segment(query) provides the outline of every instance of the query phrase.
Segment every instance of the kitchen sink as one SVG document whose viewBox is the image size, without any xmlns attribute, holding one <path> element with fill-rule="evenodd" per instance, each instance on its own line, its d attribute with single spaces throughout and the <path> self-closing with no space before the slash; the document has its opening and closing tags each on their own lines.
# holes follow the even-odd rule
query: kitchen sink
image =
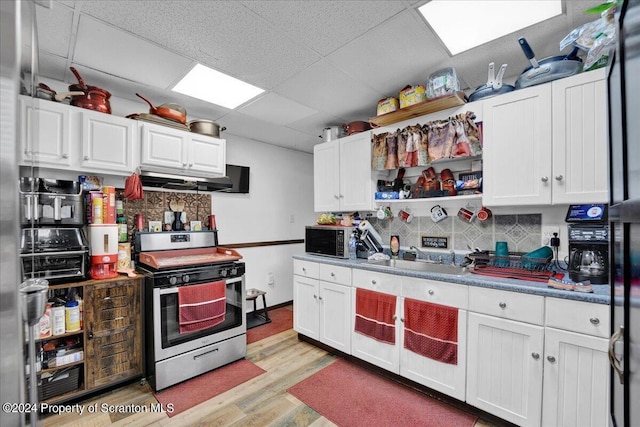
<svg viewBox="0 0 640 427">
<path fill-rule="evenodd" d="M 392 259 L 390 260 L 371 260 L 366 262 L 370 264 L 384 267 L 388 267 L 392 269 L 400 269 L 424 272 L 454 275 L 467 275 L 469 272 L 467 267 L 456 266 L 448 264 L 430 263 L 419 261 L 398 260 Z"/>
</svg>

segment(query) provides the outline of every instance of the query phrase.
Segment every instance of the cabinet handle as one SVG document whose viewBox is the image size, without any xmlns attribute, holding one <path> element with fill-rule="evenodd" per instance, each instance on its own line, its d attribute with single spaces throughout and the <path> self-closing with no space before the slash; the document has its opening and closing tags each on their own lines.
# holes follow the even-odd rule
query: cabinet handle
<svg viewBox="0 0 640 427">
<path fill-rule="evenodd" d="M 397 320 L 397 316 L 395 314 L 393 317 L 394 322 L 395 321 Z"/>
<path fill-rule="evenodd" d="M 400 321 L 404 323 L 405 319 L 404 318 L 400 318 Z"/>
<path fill-rule="evenodd" d="M 506 307 L 506 303 L 504 302 L 500 302 L 499 305 L 500 308 L 505 309 Z"/>
<path fill-rule="evenodd" d="M 320 296 L 317 298 L 321 301 L 323 301 L 323 298 Z"/>
<path fill-rule="evenodd" d="M 336 199 L 339 199 L 340 198 L 339 195 L 334 195 L 335 200 Z"/>
<path fill-rule="evenodd" d="M 67 159 L 69 157 L 68 154 L 65 153 L 64 155 L 63 153 L 61 157 L 65 159 Z"/>
<path fill-rule="evenodd" d="M 92 331 L 92 324 L 89 324 L 88 337 L 88 339 L 93 339 L 94 337 L 94 335 Z"/>
<path fill-rule="evenodd" d="M 374 285 L 376 285 L 377 281 L 376 283 L 376 280 L 371 280 L 371 283 Z"/>
<path fill-rule="evenodd" d="M 185 168 L 187 167 L 187 163 L 183 163 L 182 165 L 184 169 Z"/>
<path fill-rule="evenodd" d="M 553 356 L 549 355 L 548 357 L 547 355 L 547 359 L 550 363 L 554 363 L 556 362 L 556 358 Z"/>
<path fill-rule="evenodd" d="M 624 330 L 623 326 L 619 326 L 619 329 L 611 337 L 609 341 L 609 346 L 608 355 L 610 364 L 618 375 L 619 380 L 620 384 L 624 384 L 624 371 L 621 366 L 621 360 L 617 358 L 614 349 L 616 342 L 624 338 Z"/>
<path fill-rule="evenodd" d="M 318 297 L 315 293 L 313 296 L 314 299 L 317 299 Z"/>
<path fill-rule="evenodd" d="M 344 195 L 340 194 L 339 197 L 340 198 L 344 198 Z"/>
<path fill-rule="evenodd" d="M 598 318 L 594 317 L 593 317 L 589 319 L 591 324 L 595 325 L 598 325 L 600 322 Z"/>
<path fill-rule="evenodd" d="M 555 180 L 560 181 L 564 180 L 563 179 L 563 175 L 557 175 L 556 177 L 555 175 Z"/>
<path fill-rule="evenodd" d="M 536 360 L 538 360 L 540 357 L 539 353 L 535 352 L 532 353 L 532 358 Z"/>
<path fill-rule="evenodd" d="M 434 291 L 430 289 L 428 292 L 429 295 L 433 295 L 434 293 Z"/>
<path fill-rule="evenodd" d="M 84 156 L 84 160 L 90 160 L 90 157 L 88 156 Z"/>
<path fill-rule="evenodd" d="M 303 273 L 306 273 L 306 268 L 303 267 L 302 269 Z"/>
<path fill-rule="evenodd" d="M 548 183 L 549 178 L 547 176 L 543 176 L 541 179 L 541 181 L 546 183 L 547 181 Z"/>
<path fill-rule="evenodd" d="M 331 277 L 335 278 L 335 273 L 332 272 L 330 273 Z"/>
</svg>

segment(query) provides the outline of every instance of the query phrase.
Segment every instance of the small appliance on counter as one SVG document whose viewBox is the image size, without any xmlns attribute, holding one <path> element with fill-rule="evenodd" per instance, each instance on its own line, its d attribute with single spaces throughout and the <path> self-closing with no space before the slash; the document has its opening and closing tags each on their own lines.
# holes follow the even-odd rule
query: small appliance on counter
<svg viewBox="0 0 640 427">
<path fill-rule="evenodd" d="M 80 182 L 29 177 L 22 177 L 19 181 L 20 207 L 20 221 L 22 226 L 42 226 L 46 225 L 61 226 L 82 226 L 84 222 L 84 215 L 82 193 Z"/>
<path fill-rule="evenodd" d="M 119 229 L 117 224 L 89 224 L 89 236 L 91 255 L 91 261 L 90 274 L 92 279 L 103 279 L 118 277 L 117 267 L 118 257 Z"/>
<path fill-rule="evenodd" d="M 583 204 L 581 205 L 570 205 L 566 218 L 568 224 L 569 256 L 568 263 L 569 277 L 576 282 L 589 281 L 593 284 L 607 284 L 609 280 L 609 227 L 607 223 L 607 204 Z"/>
</svg>

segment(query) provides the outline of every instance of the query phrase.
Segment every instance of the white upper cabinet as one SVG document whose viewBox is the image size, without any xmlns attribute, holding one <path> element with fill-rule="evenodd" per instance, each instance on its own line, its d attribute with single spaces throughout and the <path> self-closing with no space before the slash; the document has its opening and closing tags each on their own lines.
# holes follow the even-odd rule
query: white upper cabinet
<svg viewBox="0 0 640 427">
<path fill-rule="evenodd" d="M 349 212 L 374 210 L 374 185 L 371 168 L 371 131 L 366 131 L 330 142 L 319 144 L 314 147 L 314 207 L 316 212 L 339 211 Z"/>
<path fill-rule="evenodd" d="M 483 139 L 483 204 L 489 206 L 520 205 L 542 205 L 551 203 L 551 110 L 551 85 L 546 84 L 524 89 L 487 99 L 484 104 Z"/>
<path fill-rule="evenodd" d="M 60 167 L 70 168 L 71 164 L 71 152 L 70 148 L 71 134 L 71 115 L 70 108 L 66 105 L 43 100 L 35 99 L 25 96 L 19 96 L 21 118 L 20 129 L 21 152 L 20 161 L 21 165 Z"/>
<path fill-rule="evenodd" d="M 82 148 L 81 168 L 89 171 L 99 169 L 111 172 L 118 171 L 128 174 L 132 173 L 135 169 L 134 155 L 135 151 L 135 130 L 136 124 L 133 120 L 105 114 L 88 110 L 80 110 L 82 134 L 81 140 Z"/>
<path fill-rule="evenodd" d="M 146 123 L 140 123 L 141 155 L 140 161 L 141 165 L 157 167 L 169 170 L 179 170 L 183 172 L 193 172 L 206 173 L 212 175 L 224 175 L 226 165 L 226 141 L 224 140 L 152 124 Z"/>
<path fill-rule="evenodd" d="M 606 203 L 608 199 L 608 190 L 607 101 L 606 72 L 604 68 L 552 82 L 553 140 L 553 204 L 592 203 Z"/>
<path fill-rule="evenodd" d="M 607 94 L 604 68 L 487 99 L 484 104 L 484 149 L 483 204 L 488 206 L 537 205 L 604 202 L 608 200 L 607 118 Z"/>
</svg>

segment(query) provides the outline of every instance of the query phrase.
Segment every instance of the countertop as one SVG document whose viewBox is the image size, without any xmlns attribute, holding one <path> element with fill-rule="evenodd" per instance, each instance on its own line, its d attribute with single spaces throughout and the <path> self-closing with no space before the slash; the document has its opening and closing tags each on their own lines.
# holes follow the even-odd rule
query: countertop
<svg viewBox="0 0 640 427">
<path fill-rule="evenodd" d="M 396 275 L 436 280 L 473 286 L 539 295 L 543 296 L 567 299 L 593 303 L 610 304 L 610 285 L 592 285 L 594 293 L 585 293 L 560 290 L 548 287 L 546 282 L 538 282 L 485 276 L 471 273 L 460 276 L 438 273 L 423 272 L 380 266 L 368 263 L 366 259 L 349 260 L 306 254 L 295 254 L 292 258 L 301 260 L 346 267 L 367 270 Z"/>
</svg>

